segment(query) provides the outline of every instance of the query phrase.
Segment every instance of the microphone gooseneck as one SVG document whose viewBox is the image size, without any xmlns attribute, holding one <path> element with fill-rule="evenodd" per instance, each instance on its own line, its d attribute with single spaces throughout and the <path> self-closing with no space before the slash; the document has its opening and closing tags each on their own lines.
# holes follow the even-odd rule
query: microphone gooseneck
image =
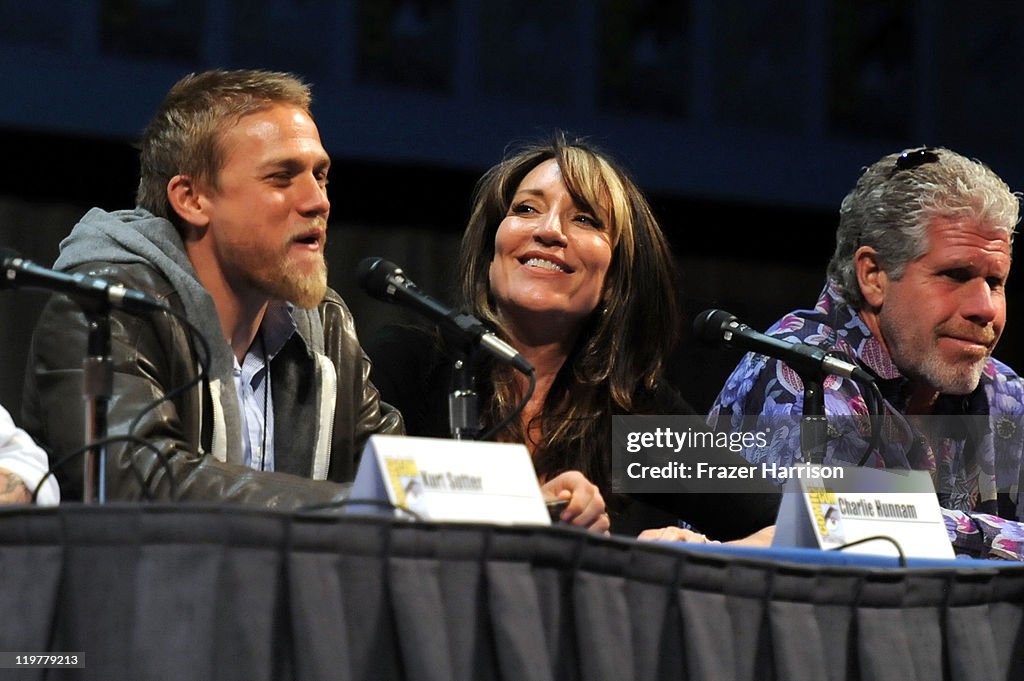
<svg viewBox="0 0 1024 681">
<path fill-rule="evenodd" d="M 479 320 L 471 315 L 458 312 L 425 293 L 396 264 L 378 257 L 372 257 L 361 260 L 356 269 L 356 279 L 365 292 L 378 299 L 387 302 L 402 304 L 427 316 L 467 343 L 473 344 L 498 359 L 509 364 L 526 375 L 533 373 L 534 368 L 515 348 L 499 338 Z"/>
<path fill-rule="evenodd" d="M 775 358 L 787 364 L 799 374 L 821 375 L 833 374 L 853 379 L 868 384 L 874 384 L 874 378 L 855 363 L 831 355 L 821 348 L 804 343 L 787 341 L 758 332 L 741 322 L 731 313 L 718 309 L 708 309 L 696 316 L 693 327 L 696 337 L 704 343 L 715 346 L 736 347 Z"/>
<path fill-rule="evenodd" d="M 75 300 L 86 309 L 100 309 L 115 308 L 135 313 L 166 309 L 162 304 L 144 292 L 99 278 L 77 273 L 67 273 L 43 267 L 22 257 L 12 249 L 0 246 L 0 288 L 30 288 L 47 290 L 64 294 Z"/>
</svg>

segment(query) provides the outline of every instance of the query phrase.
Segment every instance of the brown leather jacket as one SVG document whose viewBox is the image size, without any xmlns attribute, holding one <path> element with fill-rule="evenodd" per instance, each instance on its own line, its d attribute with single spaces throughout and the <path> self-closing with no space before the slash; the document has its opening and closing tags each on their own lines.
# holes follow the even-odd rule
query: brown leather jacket
<svg viewBox="0 0 1024 681">
<path fill-rule="evenodd" d="M 167 312 L 133 315 L 118 311 L 111 312 L 113 374 L 113 390 L 108 409 L 109 435 L 124 435 L 141 412 L 132 434 L 145 441 L 111 445 L 107 452 L 106 492 L 108 500 L 169 499 L 175 486 L 174 499 L 244 502 L 283 510 L 343 498 L 369 435 L 403 433 L 401 414 L 379 400 L 377 389 L 369 382 L 370 362 L 358 343 L 351 313 L 336 292 L 329 290 L 318 310 L 323 327 L 321 344 L 319 330 L 302 324 L 271 362 L 275 427 L 275 461 L 277 472 L 260 472 L 230 461 L 223 444 L 231 429 L 225 430 L 208 383 L 173 396 L 146 412 L 146 407 L 196 376 L 198 361 L 195 347 L 184 324 Z M 51 466 L 83 444 L 85 411 L 82 396 L 83 364 L 88 338 L 87 319 L 78 305 L 62 295 L 50 300 L 34 333 L 30 363 L 26 373 L 23 420 L 27 431 L 50 450 Z M 145 264 L 92 264 L 74 269 L 145 291 L 174 310 L 184 310 L 178 293 L 166 279 Z M 77 457 L 56 470 L 66 502 L 81 499 L 82 457 Z M 209 342 L 222 342 L 219 329 L 204 329 Z M 235 390 L 233 382 L 224 389 Z"/>
</svg>

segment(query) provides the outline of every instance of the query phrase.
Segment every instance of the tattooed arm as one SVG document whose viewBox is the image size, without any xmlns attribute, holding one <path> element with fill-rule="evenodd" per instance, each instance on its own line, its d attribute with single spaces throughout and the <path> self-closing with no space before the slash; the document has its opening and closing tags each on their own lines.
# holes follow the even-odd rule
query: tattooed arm
<svg viewBox="0 0 1024 681">
<path fill-rule="evenodd" d="M 19 476 L 4 468 L 0 468 L 0 504 L 23 504 L 31 502 L 31 492 Z"/>
</svg>

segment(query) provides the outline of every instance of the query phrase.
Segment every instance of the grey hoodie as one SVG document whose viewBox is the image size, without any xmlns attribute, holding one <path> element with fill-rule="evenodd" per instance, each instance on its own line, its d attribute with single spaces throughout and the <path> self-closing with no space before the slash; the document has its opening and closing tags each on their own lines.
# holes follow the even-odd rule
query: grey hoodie
<svg viewBox="0 0 1024 681">
<path fill-rule="evenodd" d="M 56 269 L 67 270 L 86 264 L 100 262 L 114 264 L 142 264 L 157 270 L 173 287 L 180 297 L 187 318 L 206 335 L 211 350 L 210 367 L 211 394 L 217 397 L 220 408 L 214 410 L 213 454 L 218 460 L 241 464 L 243 457 L 239 439 L 225 433 L 240 433 L 241 427 L 240 410 L 233 377 L 234 362 L 230 346 L 220 337 L 221 325 L 212 297 L 200 282 L 184 248 L 180 235 L 172 223 L 141 208 L 111 212 L 95 208 L 87 212 L 60 245 L 60 254 L 54 265 Z M 323 354 L 323 335 L 321 321 L 315 310 L 292 309 L 292 314 L 300 334 L 311 351 Z"/>
</svg>

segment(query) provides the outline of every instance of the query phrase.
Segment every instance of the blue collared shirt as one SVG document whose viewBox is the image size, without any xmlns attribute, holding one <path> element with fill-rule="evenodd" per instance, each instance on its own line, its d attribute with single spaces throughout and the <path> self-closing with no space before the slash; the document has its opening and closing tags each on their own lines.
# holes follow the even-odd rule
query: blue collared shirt
<svg viewBox="0 0 1024 681">
<path fill-rule="evenodd" d="M 245 465 L 258 470 L 273 471 L 275 467 L 274 460 L 274 416 L 272 387 L 268 371 L 270 363 L 296 330 L 296 325 L 291 313 L 291 306 L 285 303 L 271 303 L 266 312 L 258 333 L 240 365 L 236 358 L 234 362 L 234 377 L 241 411 L 242 445 Z"/>
</svg>

